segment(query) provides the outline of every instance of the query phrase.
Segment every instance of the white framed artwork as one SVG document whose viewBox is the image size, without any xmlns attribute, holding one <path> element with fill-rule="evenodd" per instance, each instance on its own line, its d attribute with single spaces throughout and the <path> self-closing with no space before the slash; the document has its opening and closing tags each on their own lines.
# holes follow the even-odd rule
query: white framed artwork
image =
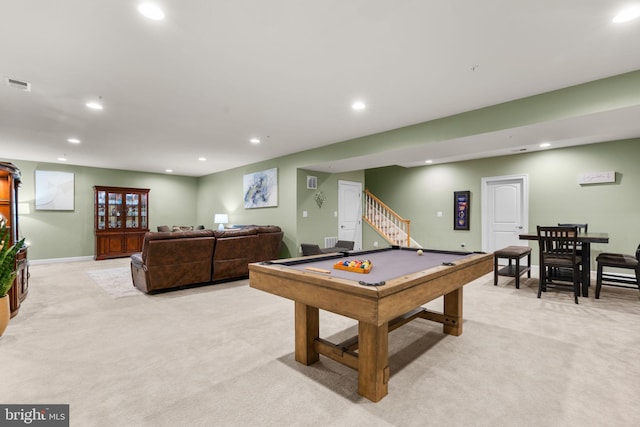
<svg viewBox="0 0 640 427">
<path fill-rule="evenodd" d="M 35 210 L 53 210 L 74 211 L 74 173 L 68 172 L 35 170 Z"/>
<path fill-rule="evenodd" d="M 307 189 L 317 189 L 317 176 L 307 176 Z"/>
<path fill-rule="evenodd" d="M 277 168 L 275 168 L 249 174 L 243 176 L 243 191 L 244 207 L 248 209 L 253 208 L 274 207 L 278 205 L 278 179 Z"/>
</svg>

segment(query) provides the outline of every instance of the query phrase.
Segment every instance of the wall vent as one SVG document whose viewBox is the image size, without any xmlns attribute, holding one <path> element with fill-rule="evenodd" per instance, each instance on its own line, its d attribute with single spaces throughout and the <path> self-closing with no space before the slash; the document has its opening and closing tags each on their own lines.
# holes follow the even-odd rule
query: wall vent
<svg viewBox="0 0 640 427">
<path fill-rule="evenodd" d="M 6 82 L 7 86 L 29 92 L 31 91 L 31 83 L 15 79 L 10 78 L 6 78 Z"/>
<path fill-rule="evenodd" d="M 327 248 L 334 248 L 337 242 L 337 237 L 325 237 L 324 240 L 324 247 Z"/>
</svg>

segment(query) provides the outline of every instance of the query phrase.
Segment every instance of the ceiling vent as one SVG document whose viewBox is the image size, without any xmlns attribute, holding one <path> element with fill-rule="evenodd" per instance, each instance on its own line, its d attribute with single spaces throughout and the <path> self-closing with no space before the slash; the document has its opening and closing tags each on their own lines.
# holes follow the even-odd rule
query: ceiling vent
<svg viewBox="0 0 640 427">
<path fill-rule="evenodd" d="M 29 92 L 31 91 L 31 83 L 10 78 L 6 78 L 6 80 L 7 86 Z"/>
</svg>

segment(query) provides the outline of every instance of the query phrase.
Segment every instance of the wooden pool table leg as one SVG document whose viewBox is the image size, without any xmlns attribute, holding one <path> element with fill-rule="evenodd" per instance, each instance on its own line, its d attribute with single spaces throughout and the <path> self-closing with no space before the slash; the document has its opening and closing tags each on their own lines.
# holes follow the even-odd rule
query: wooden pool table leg
<svg viewBox="0 0 640 427">
<path fill-rule="evenodd" d="M 358 372 L 358 393 L 372 401 L 377 402 L 387 395 L 388 391 L 389 370 L 388 363 L 388 323 L 378 326 L 359 321 Z"/>
<path fill-rule="evenodd" d="M 447 294 L 444 295 L 444 317 L 443 332 L 451 335 L 458 336 L 462 334 L 463 330 L 463 288 L 459 288 Z"/>
<path fill-rule="evenodd" d="M 296 301 L 295 304 L 295 358 L 298 362 L 309 366 L 319 360 L 319 354 L 314 349 L 314 340 L 319 337 L 319 309 Z"/>
</svg>

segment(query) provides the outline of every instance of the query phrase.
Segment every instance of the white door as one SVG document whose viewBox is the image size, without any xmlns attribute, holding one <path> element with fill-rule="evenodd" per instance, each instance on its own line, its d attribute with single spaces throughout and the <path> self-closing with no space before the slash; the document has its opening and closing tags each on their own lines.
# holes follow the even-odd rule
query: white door
<svg viewBox="0 0 640 427">
<path fill-rule="evenodd" d="M 343 240 L 354 241 L 354 249 L 358 250 L 362 248 L 362 225 L 361 221 L 362 213 L 362 183 L 339 180 L 338 183 L 339 187 L 338 202 L 338 239 Z"/>
<path fill-rule="evenodd" d="M 519 234 L 527 232 L 528 216 L 528 183 L 526 174 L 518 176 L 482 178 L 482 210 L 483 226 L 482 241 L 483 251 L 490 252 L 512 245 L 527 246 L 529 243 L 519 239 Z"/>
</svg>

